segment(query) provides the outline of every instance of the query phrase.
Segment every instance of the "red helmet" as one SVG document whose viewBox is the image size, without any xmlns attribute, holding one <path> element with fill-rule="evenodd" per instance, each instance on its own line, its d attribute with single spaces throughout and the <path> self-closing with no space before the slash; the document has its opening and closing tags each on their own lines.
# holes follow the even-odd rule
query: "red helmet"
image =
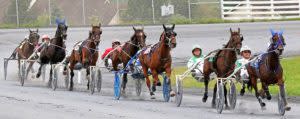
<svg viewBox="0 0 300 119">
<path fill-rule="evenodd" d="M 49 36 L 45 34 L 45 35 L 42 36 L 42 39 L 50 39 L 50 37 Z"/>
</svg>

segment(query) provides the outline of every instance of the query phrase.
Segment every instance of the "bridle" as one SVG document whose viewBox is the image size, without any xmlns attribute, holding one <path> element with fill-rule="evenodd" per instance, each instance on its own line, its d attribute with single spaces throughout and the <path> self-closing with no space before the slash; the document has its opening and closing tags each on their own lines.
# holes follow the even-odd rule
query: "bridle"
<svg viewBox="0 0 300 119">
<path fill-rule="evenodd" d="M 162 36 L 160 40 L 161 41 L 163 41 L 167 46 L 171 48 L 173 44 L 175 48 L 176 47 L 176 43 L 172 43 L 172 39 L 175 39 L 177 35 L 177 33 L 173 31 L 171 31 L 169 36 L 168 37 L 166 32 L 163 32 Z"/>
</svg>

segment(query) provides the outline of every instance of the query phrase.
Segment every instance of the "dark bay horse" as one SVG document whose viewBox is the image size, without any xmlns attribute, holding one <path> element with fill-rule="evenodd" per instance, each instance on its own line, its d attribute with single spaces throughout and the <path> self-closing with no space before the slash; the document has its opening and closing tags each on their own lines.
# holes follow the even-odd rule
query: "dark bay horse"
<svg viewBox="0 0 300 119">
<path fill-rule="evenodd" d="M 272 36 L 270 41 L 271 43 L 268 48 L 267 53 L 261 54 L 260 58 L 257 59 L 257 61 L 252 63 L 248 65 L 246 65 L 247 70 L 249 74 L 250 80 L 248 89 L 249 88 L 250 89 L 254 88 L 255 92 L 255 94 L 259 102 L 261 107 L 264 108 L 265 104 L 262 100 L 263 95 L 267 94 L 266 95 L 267 99 L 271 101 L 271 95 L 268 88 L 269 85 L 277 84 L 279 86 L 279 90 L 281 95 L 284 102 L 285 110 L 289 111 L 292 108 L 288 106 L 288 104 L 286 98 L 285 88 L 283 76 L 283 69 L 280 63 L 280 58 L 279 58 L 284 50 L 284 48 L 286 44 L 283 36 L 283 32 L 282 31 L 278 32 L 274 32 L 272 29 L 271 32 Z M 257 85 L 257 79 L 259 78 L 262 84 L 262 94 L 261 96 L 258 92 Z"/>
<path fill-rule="evenodd" d="M 146 40 L 146 35 L 143 28 L 139 29 L 137 29 L 134 27 L 133 26 L 134 33 L 131 37 L 129 41 L 125 42 L 126 43 L 115 48 L 119 48 L 122 50 L 114 50 L 110 56 L 112 60 L 113 69 L 114 71 L 118 71 L 118 65 L 122 63 L 124 68 L 125 68 L 128 62 L 131 58 L 132 57 L 140 50 L 147 45 L 145 44 Z M 123 80 L 121 85 L 122 87 L 122 91 L 123 95 L 125 93 L 126 85 L 128 78 L 127 80 L 127 75 L 126 71 L 123 75 Z"/>
<path fill-rule="evenodd" d="M 218 52 L 213 59 L 214 59 L 211 63 L 207 58 L 204 62 L 204 66 L 203 71 L 205 87 L 205 91 L 204 95 L 202 99 L 203 102 L 206 102 L 208 97 L 208 85 L 210 78 L 210 74 L 213 72 L 215 72 L 217 76 L 218 77 L 222 78 L 226 78 L 228 76 L 234 71 L 235 63 L 237 59 L 237 54 L 241 53 L 240 52 L 240 49 L 242 45 L 243 38 L 241 34 L 240 33 L 240 28 L 238 28 L 238 31 L 232 31 L 230 27 L 230 38 L 228 42 L 224 47 L 224 48 L 218 51 Z M 216 104 L 215 103 L 217 87 L 217 82 L 214 87 L 213 97 L 212 102 L 212 107 L 215 107 Z M 228 108 L 227 97 L 227 90 L 224 84 L 224 91 L 226 108 Z"/>
<path fill-rule="evenodd" d="M 164 30 L 160 37 L 159 42 L 152 47 L 149 53 L 144 52 L 148 49 L 144 49 L 141 53 L 139 57 L 143 70 L 144 75 L 146 78 L 146 83 L 148 88 L 150 92 L 150 95 L 153 96 L 157 85 L 159 86 L 161 85 L 159 80 L 158 75 L 166 71 L 166 75 L 168 79 L 167 83 L 171 84 L 170 75 L 171 77 L 171 68 L 172 60 L 171 55 L 170 53 L 171 49 L 176 47 L 176 39 L 177 33 L 174 31 L 175 25 L 174 23 L 172 27 L 167 27 L 163 25 Z M 151 89 L 151 85 L 150 80 L 148 76 L 148 69 L 150 69 L 154 80 Z M 172 97 L 176 95 L 174 91 L 173 92 L 170 85 L 170 94 Z"/>
<path fill-rule="evenodd" d="M 67 31 L 68 27 L 65 23 L 65 20 L 62 20 L 56 19 L 57 27 L 56 33 L 54 38 L 50 40 L 50 43 L 41 50 L 39 59 L 40 61 L 40 66 L 37 75 L 36 74 L 37 78 L 41 75 L 41 70 L 44 65 L 50 63 L 51 66 L 49 79 L 48 83 L 48 87 L 52 86 L 51 85 L 52 79 L 52 70 L 53 64 L 56 64 L 64 60 L 66 53 L 65 45 L 65 41 L 67 37 Z"/>
<path fill-rule="evenodd" d="M 79 50 L 77 50 L 73 49 L 73 50 L 70 57 L 68 59 L 70 63 L 70 65 L 69 67 L 71 72 L 70 73 L 71 77 L 70 78 L 70 85 L 69 90 L 72 91 L 74 83 L 73 82 L 74 73 L 74 69 L 80 70 L 82 67 L 78 65 L 84 64 L 83 65 L 83 69 L 84 68 L 85 68 L 87 72 L 87 77 L 90 73 L 89 65 L 90 66 L 96 66 L 96 63 L 98 59 L 98 46 L 100 42 L 100 37 L 102 33 L 101 24 L 98 25 L 100 26 L 93 26 L 92 24 L 92 29 L 93 30 L 89 31 L 89 36 L 85 41 L 81 42 Z M 87 89 L 89 89 L 89 86 L 90 80 L 88 80 Z M 75 66 L 76 64 L 77 66 Z M 75 68 L 76 67 L 78 68 Z"/>
<path fill-rule="evenodd" d="M 39 41 L 40 35 L 38 33 L 38 29 L 35 31 L 29 30 L 29 37 L 24 39 L 20 45 L 16 48 L 14 52 L 10 57 L 9 59 L 13 59 L 17 56 L 15 55 L 18 54 L 18 65 L 20 71 L 20 60 L 22 59 L 26 59 L 31 60 L 33 59 L 28 59 L 34 52 L 35 47 L 37 46 Z M 31 69 L 34 62 L 30 62 L 29 66 L 27 68 L 26 72 L 26 76 L 27 78 L 30 69 Z M 32 56 L 31 58 L 33 58 Z"/>
</svg>

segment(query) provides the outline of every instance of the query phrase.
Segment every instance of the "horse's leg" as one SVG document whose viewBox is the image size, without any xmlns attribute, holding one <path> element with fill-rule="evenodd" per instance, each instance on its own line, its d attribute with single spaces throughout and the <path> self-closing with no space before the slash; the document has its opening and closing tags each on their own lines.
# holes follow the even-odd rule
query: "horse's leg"
<svg viewBox="0 0 300 119">
<path fill-rule="evenodd" d="M 42 68 L 44 64 L 43 64 L 41 61 L 40 66 L 38 70 L 38 74 L 37 72 L 36 78 L 39 78 L 40 77 Z"/>
<path fill-rule="evenodd" d="M 72 61 L 71 61 L 69 66 L 70 72 L 70 84 L 69 91 L 72 91 L 73 89 L 74 81 L 73 83 L 74 71 L 74 67 L 75 63 Z"/>
<path fill-rule="evenodd" d="M 148 67 L 146 67 L 146 66 L 142 64 L 143 72 L 144 75 L 146 79 L 146 84 L 149 90 L 150 94 L 150 95 L 154 95 L 153 91 L 152 93 L 150 86 L 151 88 L 151 84 L 148 74 Z M 141 63 L 142 63 L 142 62 L 141 61 Z"/>
<path fill-rule="evenodd" d="M 217 85 L 218 82 L 217 81 L 214 87 L 213 94 L 212 103 L 212 107 L 215 108 L 216 106 L 216 102 L 215 101 L 216 97 Z"/>
<path fill-rule="evenodd" d="M 32 67 L 34 63 L 35 62 L 30 62 L 29 65 L 26 70 L 26 77 L 28 76 L 29 72 L 33 67 Z M 26 79 L 27 79 L 28 78 L 26 78 Z"/>
<path fill-rule="evenodd" d="M 204 78 L 205 90 L 202 100 L 202 102 L 206 102 L 208 97 L 208 87 L 210 76 L 208 75 L 204 75 Z"/>
<path fill-rule="evenodd" d="M 261 97 L 258 91 L 257 86 L 257 79 L 253 78 L 251 78 L 251 82 L 253 87 L 254 88 L 256 97 L 262 109 L 263 108 L 264 108 L 266 104 L 263 102 Z"/>
<path fill-rule="evenodd" d="M 245 88 L 246 86 L 244 82 L 242 82 L 242 87 L 240 91 L 240 95 L 243 96 L 245 92 Z"/>
<path fill-rule="evenodd" d="M 52 71 L 52 66 L 53 68 L 52 64 L 50 64 L 51 68 L 50 66 L 50 72 L 48 84 L 48 87 L 51 87 L 52 82 L 51 84 L 52 80 L 52 76 L 53 72 Z"/>
<path fill-rule="evenodd" d="M 122 88 L 122 93 L 125 94 L 126 85 L 128 80 L 127 75 L 127 73 L 124 73 L 123 75 Z"/>
<path fill-rule="evenodd" d="M 269 90 L 268 85 L 265 84 L 267 83 L 262 82 L 262 85 L 263 95 L 266 94 L 267 100 L 271 100 L 271 98 L 272 98 L 270 93 Z"/>
<path fill-rule="evenodd" d="M 91 78 L 90 80 L 90 68 L 88 66 L 86 69 L 86 77 L 88 81 L 87 86 L 87 90 L 89 90 L 89 86 Z"/>
<path fill-rule="evenodd" d="M 280 96 L 281 96 L 284 102 L 285 106 L 285 110 L 290 111 L 291 109 L 290 105 L 289 107 L 286 99 L 285 86 L 283 80 L 284 79 L 280 79 L 278 83 L 279 88 L 280 92 Z"/>
<path fill-rule="evenodd" d="M 172 90 L 171 83 L 171 67 L 167 67 L 169 68 L 166 68 L 166 74 L 169 81 L 167 82 L 170 88 L 170 96 L 173 97 L 174 97 L 176 93 Z"/>
<path fill-rule="evenodd" d="M 210 78 L 210 74 L 211 70 L 210 72 L 210 67 L 209 63 L 207 63 L 205 62 L 203 69 L 204 78 L 205 90 L 202 100 L 202 102 L 206 102 L 208 97 L 208 86 Z"/>
<path fill-rule="evenodd" d="M 155 70 L 151 70 L 152 76 L 153 77 L 152 88 L 151 89 L 153 93 L 156 91 L 157 80 L 158 81 L 159 80 L 157 71 Z"/>
</svg>

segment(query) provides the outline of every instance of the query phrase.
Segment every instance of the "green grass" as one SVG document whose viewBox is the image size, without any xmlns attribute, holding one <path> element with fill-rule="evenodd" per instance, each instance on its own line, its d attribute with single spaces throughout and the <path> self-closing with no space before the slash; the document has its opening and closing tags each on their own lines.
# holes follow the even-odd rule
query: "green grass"
<svg viewBox="0 0 300 119">
<path fill-rule="evenodd" d="M 294 57 L 282 59 L 281 62 L 282 65 L 284 70 L 284 77 L 285 81 L 286 91 L 289 96 L 300 96 L 300 56 L 296 57 Z M 204 83 L 198 82 L 190 76 L 188 76 L 188 77 L 184 79 L 183 84 L 184 87 L 187 88 L 204 88 Z M 172 80 L 172 85 L 175 85 L 175 75 L 182 74 L 188 69 L 185 67 L 177 67 L 173 69 L 171 78 Z M 272 86 L 269 86 L 270 92 L 273 94 L 277 94 L 278 92 L 278 86 L 276 85 Z M 214 83 L 215 85 L 215 80 L 213 80 L 209 82 L 209 89 L 213 89 Z M 241 87 L 238 83 L 237 87 L 239 92 Z M 261 86 L 259 83 L 258 87 L 260 88 Z M 254 90 L 251 92 L 254 93 Z"/>
</svg>

